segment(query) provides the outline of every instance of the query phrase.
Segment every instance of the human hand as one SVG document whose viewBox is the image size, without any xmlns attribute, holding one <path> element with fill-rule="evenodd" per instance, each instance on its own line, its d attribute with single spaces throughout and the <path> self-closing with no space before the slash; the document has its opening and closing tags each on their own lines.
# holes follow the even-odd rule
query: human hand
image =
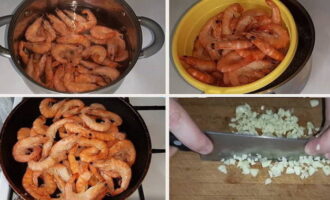
<svg viewBox="0 0 330 200">
<path fill-rule="evenodd" d="M 305 147 L 305 152 L 310 155 L 323 155 L 327 158 L 330 159 L 330 114 L 330 98 L 327 98 L 325 102 L 326 110 L 325 115 L 326 113 L 326 119 L 325 126 L 329 128 L 324 131 L 326 132 L 321 133 L 321 136 L 310 141 L 309 141 Z"/>
<path fill-rule="evenodd" d="M 203 133 L 201 131 L 193 121 L 188 114 L 176 100 L 170 98 L 170 112 L 169 116 L 170 120 L 169 122 L 170 130 L 184 145 L 188 147 L 192 150 L 202 154 L 206 154 L 210 153 L 213 149 L 213 145 L 209 138 Z M 170 147 L 170 156 L 174 155 L 177 150 L 178 149 L 174 147 Z"/>
</svg>

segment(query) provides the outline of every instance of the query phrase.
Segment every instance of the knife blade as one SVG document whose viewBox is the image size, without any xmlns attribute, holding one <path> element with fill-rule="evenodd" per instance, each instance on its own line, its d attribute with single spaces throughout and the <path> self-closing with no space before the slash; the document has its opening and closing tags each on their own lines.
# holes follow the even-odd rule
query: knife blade
<svg viewBox="0 0 330 200">
<path fill-rule="evenodd" d="M 201 159 L 205 160 L 216 161 L 233 157 L 233 155 L 251 154 L 253 156 L 259 154 L 264 157 L 275 160 L 281 157 L 285 157 L 292 160 L 298 160 L 300 156 L 306 155 L 304 150 L 305 146 L 309 139 L 294 139 L 273 137 L 263 136 L 256 136 L 243 134 L 223 133 L 219 132 L 205 131 L 206 135 L 211 139 L 214 145 L 214 149 L 213 152 L 207 155 L 201 155 Z"/>
</svg>

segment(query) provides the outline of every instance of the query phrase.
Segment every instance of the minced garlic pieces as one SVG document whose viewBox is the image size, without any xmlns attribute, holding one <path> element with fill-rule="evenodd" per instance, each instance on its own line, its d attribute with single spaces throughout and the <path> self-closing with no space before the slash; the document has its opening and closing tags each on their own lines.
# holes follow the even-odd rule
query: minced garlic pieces
<svg viewBox="0 0 330 200">
<path fill-rule="evenodd" d="M 250 175 L 256 177 L 260 170 L 254 166 L 257 164 L 261 165 L 264 168 L 268 168 L 268 173 L 269 177 L 265 180 L 265 184 L 269 184 L 272 182 L 272 178 L 278 177 L 284 174 L 292 174 L 298 176 L 302 179 L 305 179 L 315 174 L 318 170 L 322 169 L 323 173 L 328 177 L 330 174 L 330 161 L 320 157 L 306 156 L 300 156 L 298 160 L 295 161 L 291 160 L 287 160 L 284 156 L 276 161 L 270 160 L 258 154 L 255 156 L 251 156 L 251 154 L 244 154 L 240 156 L 235 155 L 231 158 L 227 159 L 222 159 L 223 165 L 218 166 L 219 171 L 227 175 L 227 170 L 226 166 L 233 165 L 240 169 L 244 175 Z"/>
<path fill-rule="evenodd" d="M 273 136 L 277 137 L 298 138 L 309 137 L 319 129 L 315 128 L 312 122 L 307 122 L 306 126 L 307 128 L 300 126 L 298 123 L 299 120 L 297 116 L 293 115 L 293 110 L 285 110 L 281 108 L 276 112 L 271 111 L 273 110 L 266 109 L 263 113 L 259 113 L 252 111 L 250 105 L 246 104 L 245 105 L 241 105 L 236 108 L 236 116 L 231 119 L 231 123 L 229 123 L 229 126 L 237 130 L 235 133 L 244 134 L 254 135 Z M 262 106 L 262 110 L 265 110 L 264 106 Z M 303 133 L 307 132 L 307 136 Z"/>
</svg>

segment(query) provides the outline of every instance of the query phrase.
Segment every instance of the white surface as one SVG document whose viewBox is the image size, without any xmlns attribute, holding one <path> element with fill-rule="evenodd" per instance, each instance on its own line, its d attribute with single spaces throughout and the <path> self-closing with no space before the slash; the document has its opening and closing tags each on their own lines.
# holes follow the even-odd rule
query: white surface
<svg viewBox="0 0 330 200">
<path fill-rule="evenodd" d="M 153 154 L 149 170 L 145 178 L 142 183 L 144 194 L 146 199 L 158 200 L 165 199 L 165 152 L 160 154 Z M 150 135 L 152 144 L 152 148 L 157 149 L 165 149 L 165 110 L 149 110 L 147 111 L 138 111 L 141 115 L 145 122 L 148 128 Z M 164 98 L 130 98 L 130 103 L 134 106 L 152 106 L 156 105 L 161 106 L 165 106 Z M 9 189 L 8 184 L 5 178 L 0 171 L 0 200 L 7 199 Z M 140 200 L 138 190 L 127 199 L 132 200 Z M 14 107 L 23 99 L 21 98 L 14 98 Z"/>
<path fill-rule="evenodd" d="M 157 54 L 149 58 L 139 60 L 132 71 L 126 77 L 123 83 L 116 93 L 119 94 L 160 94 L 165 93 L 165 48 L 163 47 Z M 7 58 L 0 57 L 1 74 L 0 75 L 0 94 L 29 94 L 31 92 L 17 73 L 10 62 Z M 135 12 L 137 16 L 142 16 L 150 18 L 159 23 L 165 31 L 165 0 L 138 0 L 140 1 L 132 0 L 126 0 Z M 1 0 L 0 12 L 0 16 L 9 15 L 11 14 L 21 1 L 22 0 Z M 145 29 L 143 29 L 144 47 L 151 41 L 151 34 Z M 0 44 L 5 45 L 5 28 L 0 28 Z"/>
<path fill-rule="evenodd" d="M 315 1 L 309 0 L 298 0 L 302 4 L 312 17 L 315 26 L 316 34 L 316 41 L 315 48 L 313 54 L 313 66 L 311 76 L 307 84 L 302 93 L 307 94 L 330 94 L 329 80 L 330 68 L 330 47 L 330 11 L 329 13 L 330 1 L 328 0 L 319 0 Z M 171 61 L 170 68 L 170 93 L 175 94 L 200 94 L 201 92 L 191 86 L 186 82 L 181 77 L 176 70 L 174 66 Z M 171 34 L 179 19 L 184 13 L 193 3 L 199 0 L 170 0 L 170 28 Z"/>
</svg>

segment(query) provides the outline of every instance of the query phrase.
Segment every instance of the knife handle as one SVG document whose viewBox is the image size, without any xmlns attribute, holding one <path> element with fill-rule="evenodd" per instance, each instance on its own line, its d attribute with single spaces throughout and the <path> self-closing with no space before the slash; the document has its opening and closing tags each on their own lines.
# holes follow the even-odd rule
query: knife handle
<svg viewBox="0 0 330 200">
<path fill-rule="evenodd" d="M 181 141 L 176 138 L 174 134 L 170 132 L 170 146 L 173 146 L 178 148 L 179 150 L 184 151 L 191 151 L 188 147 L 184 145 Z"/>
</svg>

